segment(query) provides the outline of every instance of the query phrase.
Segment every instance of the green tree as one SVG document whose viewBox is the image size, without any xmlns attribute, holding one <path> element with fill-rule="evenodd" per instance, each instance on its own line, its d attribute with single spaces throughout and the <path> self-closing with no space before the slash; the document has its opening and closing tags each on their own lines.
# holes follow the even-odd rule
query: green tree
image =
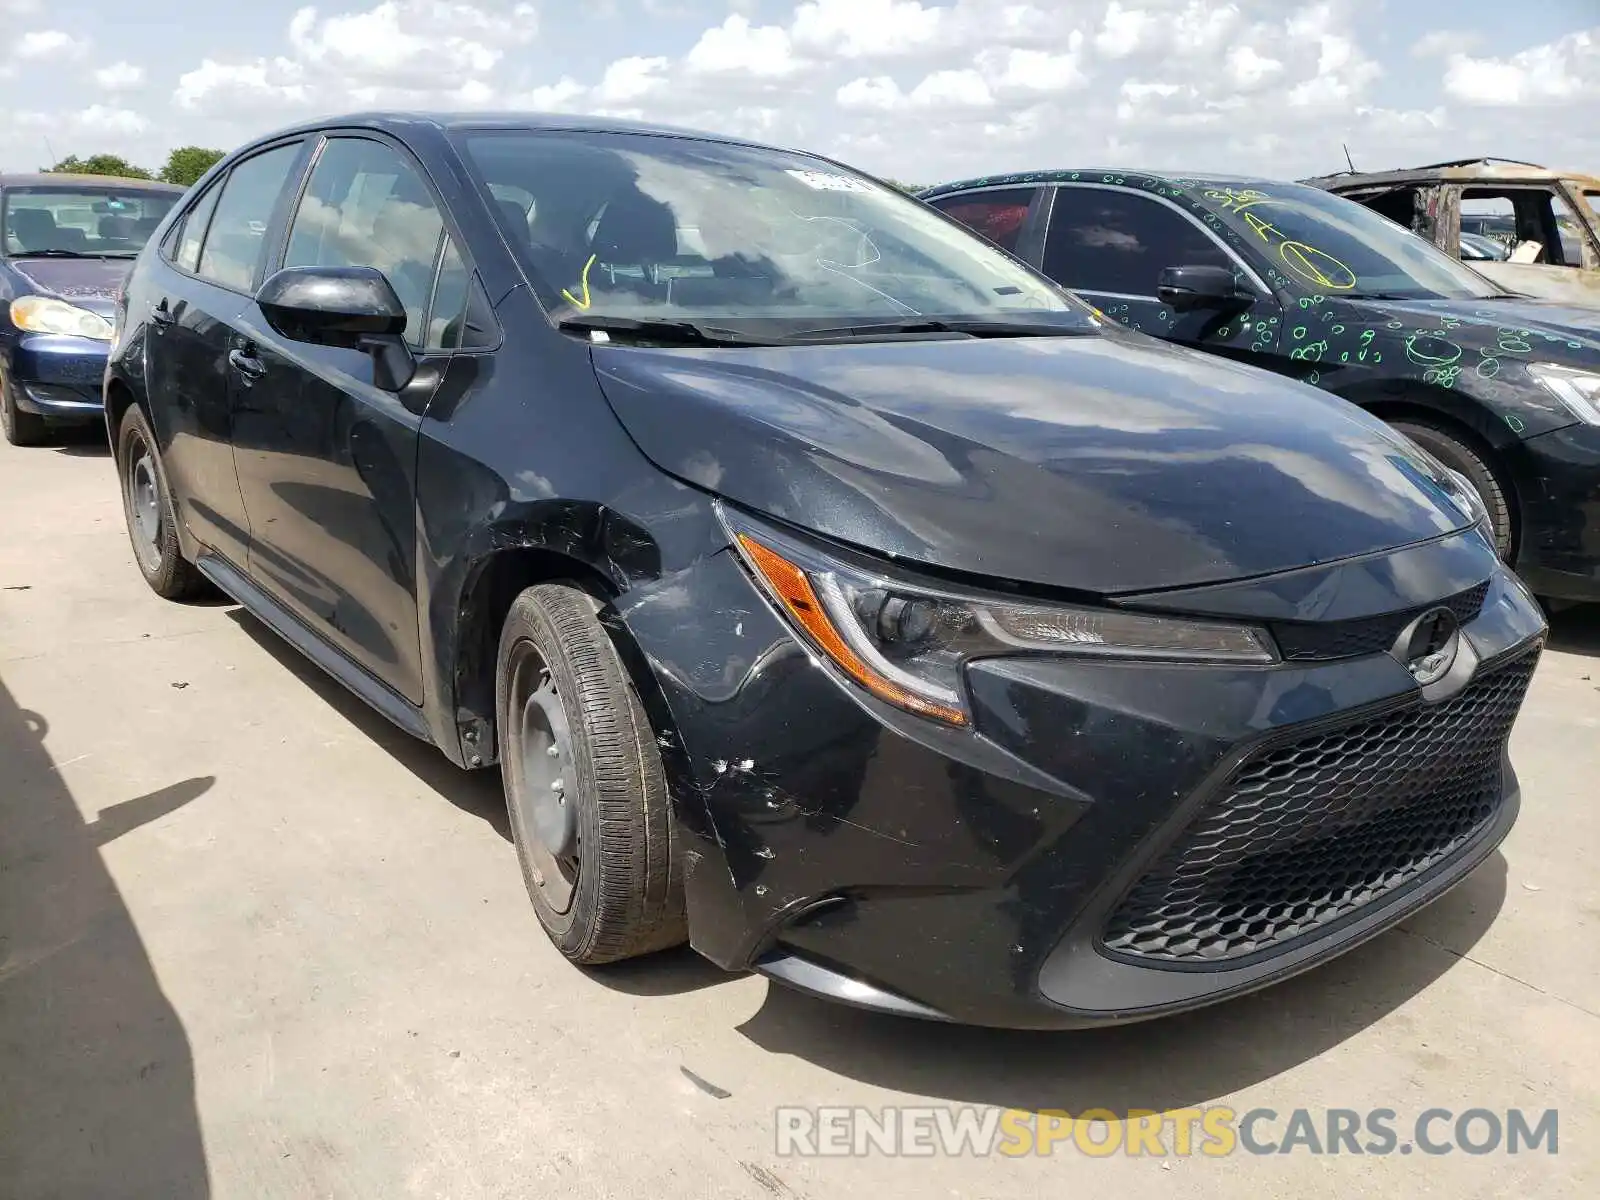
<svg viewBox="0 0 1600 1200">
<path fill-rule="evenodd" d="M 86 157 L 71 155 L 47 169 L 47 173 L 70 173 L 94 175 L 117 176 L 126 178 L 149 179 L 154 178 L 149 171 L 130 163 L 120 156 L 109 154 L 96 154 Z"/>
<path fill-rule="evenodd" d="M 188 187 L 195 183 L 207 170 L 224 156 L 225 151 L 195 146 L 185 146 L 173 150 L 158 176 L 161 181 Z"/>
</svg>

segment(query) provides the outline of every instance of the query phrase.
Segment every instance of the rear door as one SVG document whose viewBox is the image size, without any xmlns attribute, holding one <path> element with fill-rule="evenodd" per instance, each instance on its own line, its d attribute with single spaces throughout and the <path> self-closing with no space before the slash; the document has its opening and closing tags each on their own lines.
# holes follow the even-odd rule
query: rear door
<svg viewBox="0 0 1600 1200">
<path fill-rule="evenodd" d="M 1112 320 L 1143 333 L 1244 361 L 1273 355 L 1278 344 L 1282 316 L 1281 307 L 1260 276 L 1189 213 L 1162 198 L 1130 188 L 1084 184 L 1061 184 L 1051 204 L 1042 262 L 1044 273 L 1086 298 Z M 1253 305 L 1241 311 L 1196 310 L 1181 314 L 1161 301 L 1158 292 L 1160 275 L 1167 267 L 1212 265 L 1233 271 L 1237 283 L 1257 294 Z"/>
<path fill-rule="evenodd" d="M 267 230 L 300 165 L 305 143 L 299 139 L 267 148 L 239 161 L 193 201 L 158 250 L 163 262 L 142 302 L 148 301 L 146 380 L 166 469 L 181 519 L 198 542 L 241 567 L 246 560 L 249 528 L 233 460 L 230 393 L 235 380 L 228 363 L 234 322 L 247 306 L 265 256 Z"/>
<path fill-rule="evenodd" d="M 406 339 L 419 363 L 414 381 L 397 393 L 379 386 L 369 352 L 290 341 L 274 332 L 254 303 L 246 306 L 234 347 L 247 373 L 234 408 L 236 464 L 253 532 L 248 567 L 255 582 L 366 672 L 415 705 L 422 693 L 417 597 L 416 466 L 420 421 L 454 345 L 462 339 L 470 271 L 425 172 L 402 145 L 373 135 L 330 135 L 322 144 L 288 227 L 282 266 L 367 266 L 383 271 L 408 311 Z"/>
</svg>

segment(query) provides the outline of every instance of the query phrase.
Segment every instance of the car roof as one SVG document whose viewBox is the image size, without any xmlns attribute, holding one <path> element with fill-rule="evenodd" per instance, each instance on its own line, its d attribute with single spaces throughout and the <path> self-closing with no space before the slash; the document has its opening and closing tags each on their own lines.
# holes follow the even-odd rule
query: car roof
<svg viewBox="0 0 1600 1200">
<path fill-rule="evenodd" d="M 1490 157 L 1481 157 L 1378 172 L 1341 172 L 1301 181 L 1327 190 L 1390 184 L 1397 185 L 1438 181 L 1463 182 L 1547 182 L 1559 179 L 1572 180 L 1587 188 L 1600 189 L 1600 177 L 1580 172 L 1558 170 L 1523 161 Z"/>
<path fill-rule="evenodd" d="M 105 175 L 47 172 L 18 174 L 0 174 L 0 188 L 62 185 L 69 186 L 95 186 L 125 190 L 142 190 L 172 192 L 180 194 L 186 190 L 183 186 L 158 181 Z"/>
<path fill-rule="evenodd" d="M 670 125 L 577 114 L 522 111 L 443 111 L 369 110 L 330 115 L 283 128 L 250 141 L 251 146 L 283 137 L 335 128 L 367 128 L 400 136 L 420 126 L 443 131 L 467 128 L 602 133 L 627 133 L 696 139 L 735 145 L 757 146 L 762 144 L 732 136 Z"/>
<path fill-rule="evenodd" d="M 980 188 L 1077 182 L 1141 187 L 1158 184 L 1182 192 L 1189 184 L 1246 189 L 1258 187 L 1283 187 L 1287 181 L 1255 176 L 1181 172 L 1159 172 L 1122 168 L 1060 168 L 991 175 L 944 183 L 924 189 L 916 194 L 925 199 L 955 192 Z"/>
</svg>

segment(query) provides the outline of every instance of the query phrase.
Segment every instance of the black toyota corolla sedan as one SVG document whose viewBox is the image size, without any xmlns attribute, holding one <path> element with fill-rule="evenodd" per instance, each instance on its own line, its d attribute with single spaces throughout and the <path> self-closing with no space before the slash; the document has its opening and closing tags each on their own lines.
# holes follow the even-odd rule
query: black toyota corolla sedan
<svg viewBox="0 0 1600 1200">
<path fill-rule="evenodd" d="M 1519 795 L 1506 744 L 1545 636 L 1539 609 L 1497 560 L 1471 487 L 1379 421 L 1315 389 L 1129 333 L 934 210 L 831 160 L 711 136 L 586 119 L 361 115 L 288 130 L 236 151 L 201 181 L 140 257 L 126 291 L 104 393 L 134 553 L 147 582 L 170 599 L 216 585 L 380 712 L 466 769 L 499 766 L 531 903 L 550 939 L 574 963 L 601 964 L 687 941 L 716 963 L 867 1008 L 966 1022 L 1049 1028 L 1157 1016 L 1261 987 L 1345 950 L 1437 897 L 1492 851 L 1514 821 Z"/>
<path fill-rule="evenodd" d="M 35 445 L 47 441 L 55 427 L 101 423 L 101 380 L 105 370 L 115 293 L 142 245 L 182 195 L 182 187 L 141 180 L 48 173 L 0 176 L 0 226 L 5 232 L 0 259 L 0 430 L 13 445 Z"/>
<path fill-rule="evenodd" d="M 1473 484 L 1488 508 L 1499 551 L 1539 596 L 1556 601 L 1600 601 L 1600 310 L 1513 295 L 1386 217 L 1315 187 L 1252 178 L 1172 176 L 1092 170 L 1061 170 L 950 183 L 921 193 L 933 205 L 983 232 L 1099 306 L 1110 319 L 1138 331 L 1313 383 L 1383 417 Z"/>
</svg>

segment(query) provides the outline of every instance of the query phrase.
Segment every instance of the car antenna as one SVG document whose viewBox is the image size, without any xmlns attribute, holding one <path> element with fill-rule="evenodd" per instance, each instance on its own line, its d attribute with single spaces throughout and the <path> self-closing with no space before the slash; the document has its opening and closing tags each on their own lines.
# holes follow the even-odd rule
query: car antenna
<svg viewBox="0 0 1600 1200">
<path fill-rule="evenodd" d="M 1349 169 L 1351 174 L 1357 173 L 1352 160 L 1350 153 L 1346 144 L 1341 143 L 1341 147 L 1344 151 Z"/>
</svg>

